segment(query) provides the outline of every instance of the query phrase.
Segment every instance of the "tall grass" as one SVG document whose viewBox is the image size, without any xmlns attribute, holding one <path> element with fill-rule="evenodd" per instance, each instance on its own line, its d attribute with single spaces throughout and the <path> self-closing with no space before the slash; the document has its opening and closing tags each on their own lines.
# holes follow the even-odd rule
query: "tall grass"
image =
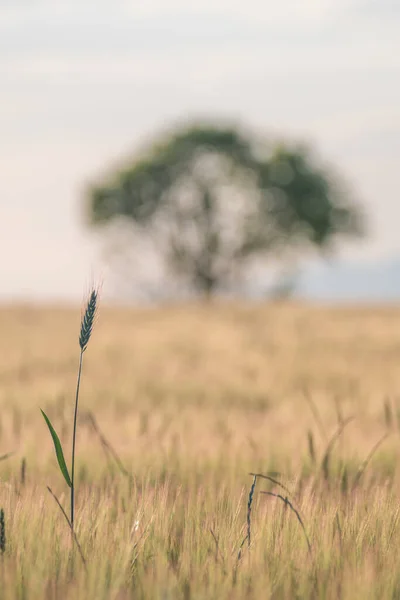
<svg viewBox="0 0 400 600">
<path fill-rule="evenodd" d="M 161 310 L 105 310 L 84 365 L 84 412 L 74 425 L 73 399 L 76 388 L 76 349 L 73 311 L 18 309 L 0 311 L 0 408 L 0 447 L 17 451 L 16 457 L 0 462 L 0 506 L 4 511 L 6 550 L 0 558 L 0 599 L 124 599 L 134 598 L 251 600 L 261 598 L 344 598 L 344 600 L 400 597 L 400 559 L 396 550 L 400 542 L 399 396 L 400 310 L 334 310 L 299 307 L 214 307 L 180 307 Z M 74 534 L 87 565 L 71 560 L 70 534 L 46 488 L 45 481 L 62 507 L 70 500 L 70 490 L 59 475 L 51 441 L 43 438 L 43 426 L 37 419 L 37 406 L 41 404 L 63 447 L 76 443 L 74 484 L 79 493 L 74 516 Z M 12 426 L 18 413 L 18 427 Z"/>
</svg>

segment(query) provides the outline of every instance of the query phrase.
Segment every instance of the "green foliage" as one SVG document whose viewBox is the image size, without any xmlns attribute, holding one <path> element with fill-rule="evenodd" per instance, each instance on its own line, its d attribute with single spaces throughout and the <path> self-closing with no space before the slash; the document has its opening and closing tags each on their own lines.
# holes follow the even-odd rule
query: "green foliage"
<svg viewBox="0 0 400 600">
<path fill-rule="evenodd" d="M 364 218 L 361 209 L 334 174 L 320 166 L 307 148 L 289 144 L 278 144 L 244 135 L 235 129 L 214 127 L 200 124 L 176 132 L 153 146 L 143 156 L 111 174 L 109 178 L 89 189 L 87 211 L 89 224 L 99 226 L 121 217 L 130 222 L 136 229 L 153 240 L 167 267 L 193 285 L 196 289 L 207 294 L 230 281 L 256 256 L 281 252 L 291 248 L 312 247 L 323 250 L 333 248 L 333 242 L 339 235 L 356 236 L 363 234 Z"/>
<path fill-rule="evenodd" d="M 47 416 L 41 408 L 42 414 L 46 422 L 52 437 L 56 454 L 57 460 L 61 471 L 68 486 L 71 488 L 72 484 L 66 464 L 61 443 L 57 434 L 55 430 Z"/>
</svg>

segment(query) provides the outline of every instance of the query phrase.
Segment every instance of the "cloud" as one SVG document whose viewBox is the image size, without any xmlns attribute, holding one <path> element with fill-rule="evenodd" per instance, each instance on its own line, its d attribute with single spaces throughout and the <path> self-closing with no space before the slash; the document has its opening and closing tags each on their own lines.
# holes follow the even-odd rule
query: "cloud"
<svg viewBox="0 0 400 600">
<path fill-rule="evenodd" d="M 78 27 L 63 20 L 48 28 L 42 23 L 27 36 L 25 28 L 0 32 L 0 74 L 11 83 L 22 78 L 56 82 L 77 81 L 83 86 L 108 80 L 110 84 L 138 81 L 148 84 L 153 81 L 166 82 L 188 76 L 201 84 L 212 83 L 221 78 L 227 82 L 239 74 L 244 87 L 247 80 L 281 74 L 286 77 L 296 77 L 305 74 L 323 74 L 355 71 L 366 72 L 398 70 L 400 66 L 400 40 L 389 33 L 383 38 L 364 30 L 350 27 L 346 29 L 331 29 L 328 36 L 323 28 L 312 33 L 298 27 L 296 32 L 268 31 L 259 25 L 253 28 L 233 20 L 225 22 L 219 18 L 198 20 L 191 18 L 185 20 L 164 22 L 162 27 L 152 22 L 144 27 L 118 19 L 111 22 L 97 22 L 90 27 L 88 22 L 81 20 Z"/>
<path fill-rule="evenodd" d="M 362 13 L 356 0 L 284 0 L 277 2 L 270 0 L 249 0 L 245 2 L 233 0 L 192 0 L 189 5 L 187 0 L 149 0 L 145 2 L 117 0 L 92 1 L 88 0 L 73 0 L 58 2 L 47 0 L 18 1 L 0 6 L 2 36 L 9 40 L 22 32 L 25 40 L 38 40 L 38 31 L 42 32 L 45 38 L 60 43 L 64 42 L 62 32 L 68 30 L 75 33 L 78 43 L 83 32 L 90 41 L 91 34 L 102 33 L 104 42 L 111 39 L 118 44 L 118 39 L 113 39 L 116 32 L 123 37 L 127 32 L 135 33 L 130 42 L 135 43 L 137 36 L 141 44 L 149 32 L 157 32 L 163 35 L 176 33 L 194 35 L 203 29 L 209 36 L 229 34 L 237 36 L 248 35 L 251 30 L 256 35 L 262 33 L 277 37 L 276 27 L 280 28 L 279 36 L 283 37 L 306 34 L 322 27 L 328 37 L 333 27 L 353 26 L 347 17 L 352 15 L 358 18 Z M 16 42 L 22 41 L 18 36 Z"/>
<path fill-rule="evenodd" d="M 244 2 L 237 0 L 193 0 L 189 6 L 187 0 L 148 0 L 139 2 L 135 0 L 72 0 L 57 3 L 53 0 L 15 0 L 7 2 L 3 0 L 0 10 L 3 16 L 11 22 L 23 17 L 28 18 L 41 17 L 46 14 L 65 17 L 75 13 L 81 14 L 90 13 L 96 18 L 107 13 L 108 15 L 123 14 L 139 18 L 152 19 L 168 15 L 175 18 L 179 15 L 229 15 L 234 18 L 243 19 L 255 22 L 263 21 L 284 23 L 293 22 L 303 22 L 319 20 L 354 2 L 346 0 L 304 0 L 300 3 L 296 0 L 282 0 L 278 2 L 271 0 L 248 0 Z"/>
<path fill-rule="evenodd" d="M 297 30 L 307 27 L 311 28 L 338 23 L 345 26 L 355 20 L 364 21 L 374 18 L 376 26 L 382 20 L 389 24 L 400 15 L 400 6 L 396 0 L 301 0 L 282 0 L 278 2 L 271 0 L 193 0 L 189 3 L 185 0 L 66 0 L 62 1 L 46 0 L 2 0 L 0 11 L 2 23 L 9 28 L 18 24 L 47 25 L 61 21 L 72 23 L 89 21 L 94 25 L 104 22 L 112 26 L 114 22 L 122 19 L 127 25 L 134 22 L 143 25 L 162 23 L 169 27 L 179 26 L 179 22 L 197 21 L 202 19 L 240 22 L 245 29 L 247 25 L 267 27 L 271 31 L 278 26 L 285 30 Z"/>
<path fill-rule="evenodd" d="M 400 43 L 396 28 L 390 28 L 390 19 L 386 23 L 363 22 L 360 2 L 345 0 L 282 0 L 278 2 L 255 0 L 240 2 L 229 0 L 194 0 L 189 6 L 182 0 L 166 0 L 155 2 L 104 1 L 99 3 L 88 1 L 52 2 L 45 0 L 28 3 L 20 1 L 7 8 L 0 8 L 0 72 L 12 80 L 12 74 L 39 78 L 87 75 L 92 82 L 109 76 L 113 82 L 120 77 L 141 76 L 145 80 L 156 76 L 163 77 L 179 71 L 186 64 L 193 70 L 197 70 L 200 79 L 205 79 L 200 69 L 228 76 L 241 70 L 244 76 L 253 77 L 259 64 L 259 74 L 279 71 L 288 74 L 307 71 L 364 68 L 398 68 L 400 60 Z"/>
<path fill-rule="evenodd" d="M 364 19 L 384 20 L 394 22 L 400 18 L 400 5 L 398 0 L 360 0 L 357 2 L 353 2 L 350 10 L 350 14 L 354 14 Z"/>
</svg>

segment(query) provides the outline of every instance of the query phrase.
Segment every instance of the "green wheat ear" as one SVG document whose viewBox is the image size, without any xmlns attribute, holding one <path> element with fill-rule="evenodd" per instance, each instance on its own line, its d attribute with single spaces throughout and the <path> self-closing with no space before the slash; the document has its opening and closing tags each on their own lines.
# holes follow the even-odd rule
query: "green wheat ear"
<svg viewBox="0 0 400 600">
<path fill-rule="evenodd" d="M 0 553 L 4 555 L 6 548 L 6 543 L 5 524 L 5 519 L 4 510 L 0 508 Z"/>
<path fill-rule="evenodd" d="M 82 353 L 86 350 L 88 343 L 90 339 L 93 328 L 95 318 L 97 309 L 98 295 L 98 290 L 93 289 L 90 295 L 81 323 L 81 327 L 79 339 L 79 343 Z"/>
</svg>

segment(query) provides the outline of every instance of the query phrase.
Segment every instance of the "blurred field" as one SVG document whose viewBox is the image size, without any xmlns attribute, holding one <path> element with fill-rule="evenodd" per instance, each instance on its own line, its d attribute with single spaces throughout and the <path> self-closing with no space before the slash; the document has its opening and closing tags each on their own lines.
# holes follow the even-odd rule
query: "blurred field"
<svg viewBox="0 0 400 600">
<path fill-rule="evenodd" d="M 294 305 L 214 305 L 139 310 L 102 309 L 84 361 L 77 449 L 77 534 L 87 561 L 86 573 L 76 551 L 71 558 L 69 529 L 45 486 L 50 485 L 67 509 L 68 491 L 57 468 L 52 443 L 38 407 L 46 409 L 63 441 L 69 465 L 74 393 L 78 358 L 79 311 L 4 307 L 0 312 L 0 455 L 13 450 L 16 455 L 0 462 L 0 504 L 6 516 L 6 553 L 0 557 L 1 599 L 185 599 L 328 598 L 363 599 L 400 597 L 400 470 L 399 465 L 400 397 L 400 309 L 327 309 Z M 302 516 L 311 545 L 311 555 L 297 517 L 278 499 L 258 492 L 286 493 L 268 480 L 257 481 L 251 517 L 252 535 L 250 548 L 244 543 L 240 560 L 237 553 L 246 533 L 247 501 L 252 479 L 248 472 L 269 473 L 291 491 L 289 498 Z M 89 422 L 86 411 L 92 411 L 102 434 L 117 452 L 128 474 L 121 471 Z"/>
</svg>

